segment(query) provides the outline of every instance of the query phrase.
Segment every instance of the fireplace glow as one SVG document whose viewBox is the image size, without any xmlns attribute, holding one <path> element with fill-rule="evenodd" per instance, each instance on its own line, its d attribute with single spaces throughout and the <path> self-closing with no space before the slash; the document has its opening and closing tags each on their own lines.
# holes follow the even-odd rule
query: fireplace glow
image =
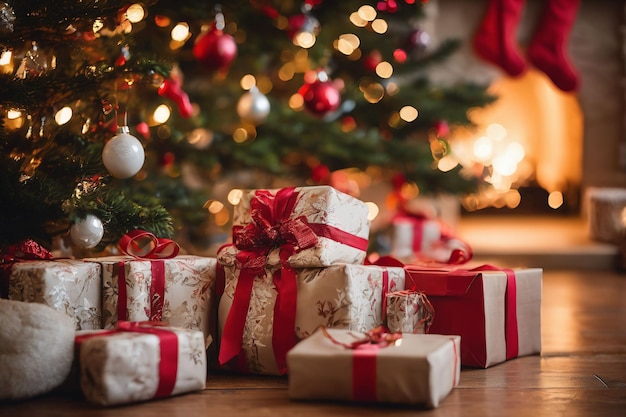
<svg viewBox="0 0 626 417">
<path fill-rule="evenodd" d="M 463 202 L 465 208 L 472 211 L 488 207 L 506 207 L 513 208 L 520 204 L 521 197 L 517 189 L 530 184 L 537 185 L 546 191 L 548 196 L 544 203 L 555 210 L 564 204 L 566 191 L 580 185 L 582 166 L 582 114 L 575 95 L 564 93 L 554 87 L 544 74 L 531 69 L 522 78 L 503 77 L 494 81 L 489 90 L 499 98 L 494 105 L 469 111 L 468 116 L 477 127 L 470 129 L 457 129 L 452 134 L 450 142 L 450 154 L 438 162 L 439 169 L 446 172 L 459 164 L 471 173 L 483 172 L 483 179 L 492 186 L 466 198 Z"/>
</svg>

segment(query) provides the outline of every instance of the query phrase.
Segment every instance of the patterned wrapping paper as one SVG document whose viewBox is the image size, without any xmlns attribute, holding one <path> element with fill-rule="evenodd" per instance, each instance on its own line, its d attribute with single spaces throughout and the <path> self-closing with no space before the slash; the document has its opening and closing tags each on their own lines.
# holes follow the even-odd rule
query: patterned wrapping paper
<svg viewBox="0 0 626 417">
<path fill-rule="evenodd" d="M 335 400 L 408 404 L 436 408 L 458 383 L 460 375 L 460 361 L 459 356 L 460 340 L 458 336 L 403 334 L 399 343 L 385 347 L 369 344 L 352 350 L 334 342 L 347 344 L 354 343 L 356 335 L 351 331 L 336 329 L 326 329 L 333 341 L 320 330 L 297 345 L 288 353 L 289 381 L 288 391 L 290 398 L 301 400 Z"/>
<path fill-rule="evenodd" d="M 201 331 L 169 327 L 144 327 L 142 329 L 157 330 L 157 334 L 141 333 L 132 331 L 116 332 L 112 334 L 108 331 L 91 333 L 79 332 L 77 339 L 81 390 L 88 401 L 101 405 L 110 405 L 125 404 L 185 393 L 204 389 L 206 384 L 207 366 L 206 352 L 204 346 L 204 336 Z M 164 334 L 170 340 L 165 340 L 158 334 Z"/>
<path fill-rule="evenodd" d="M 364 202 L 328 186 L 294 187 L 297 199 L 288 219 L 294 219 L 303 216 L 309 224 L 326 226 L 352 236 L 364 242 L 365 248 L 359 249 L 344 242 L 339 238 L 333 239 L 318 234 L 318 241 L 314 246 L 299 251 L 289 257 L 289 264 L 293 267 L 304 268 L 328 266 L 337 263 L 363 264 L 366 255 L 367 241 L 369 236 L 370 224 L 368 218 L 368 209 Z M 280 190 L 250 190 L 245 192 L 239 204 L 234 207 L 233 220 L 233 230 L 248 225 L 253 222 L 251 203 L 256 197 L 257 193 L 268 193 L 275 197 Z"/>
<path fill-rule="evenodd" d="M 132 321 L 165 321 L 172 326 L 203 331 L 207 347 L 214 338 L 214 292 L 217 258 L 183 255 L 174 258 L 162 260 L 144 260 L 125 256 L 100 258 L 94 259 L 102 265 L 103 287 L 103 328 L 108 329 L 113 328 L 118 320 L 120 311 L 127 316 L 121 319 Z M 163 268 L 162 294 L 155 290 L 157 281 L 153 273 L 153 267 L 160 264 Z M 126 285 L 124 289 L 126 294 L 123 304 L 118 303 L 120 293 L 118 283 L 120 271 L 124 273 Z"/>
<path fill-rule="evenodd" d="M 320 326 L 348 329 L 358 331 L 366 331 L 383 323 L 383 296 L 385 291 L 394 291 L 404 288 L 404 269 L 397 267 L 385 267 L 345 264 L 336 264 L 325 268 L 305 268 L 296 270 L 297 287 L 295 324 L 291 347 L 296 341 L 308 337 Z M 276 375 L 281 373 L 274 350 L 273 334 L 276 323 L 274 315 L 278 294 L 273 275 L 276 268 L 266 268 L 264 274 L 255 275 L 246 316 L 241 344 L 243 356 L 244 368 L 235 369 L 241 372 Z M 225 282 L 224 292 L 220 300 L 218 312 L 219 333 L 223 339 L 227 319 L 232 309 L 241 270 L 232 257 L 238 252 L 231 247 L 225 247 L 218 255 L 219 262 L 224 264 Z M 384 277 L 387 281 L 387 288 L 383 291 Z M 271 263 L 274 254 L 268 258 Z"/>
<path fill-rule="evenodd" d="M 98 263 L 67 259 L 59 259 L 57 260 L 32 260 L 16 262 L 12 264 L 8 278 L 8 298 L 13 300 L 42 303 L 67 314 L 74 319 L 76 330 L 93 330 L 102 328 L 101 287 L 101 269 Z"/>
<path fill-rule="evenodd" d="M 402 291 L 391 292 L 387 294 L 387 310 L 386 314 L 387 326 L 390 332 L 396 332 L 416 334 L 425 334 L 430 326 L 434 316 L 434 310 L 424 293 L 416 291 L 404 290 Z"/>
<path fill-rule="evenodd" d="M 406 266 L 406 285 L 426 294 L 435 311 L 435 317 L 428 332 L 436 334 L 451 334 L 461 336 L 461 361 L 464 366 L 485 368 L 521 356 L 536 354 L 541 352 L 541 315 L 542 281 L 543 270 L 539 268 L 512 269 L 501 269 L 486 265 L 471 269 L 421 269 L 415 266 Z"/>
</svg>

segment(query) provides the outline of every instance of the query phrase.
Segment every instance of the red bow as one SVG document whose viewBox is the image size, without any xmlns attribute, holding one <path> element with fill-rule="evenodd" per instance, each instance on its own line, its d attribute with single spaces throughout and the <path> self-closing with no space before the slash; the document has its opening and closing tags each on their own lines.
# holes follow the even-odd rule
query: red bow
<svg viewBox="0 0 626 417">
<path fill-rule="evenodd" d="M 149 259 L 169 259 L 177 256 L 180 250 L 179 245 L 171 239 L 159 238 L 149 232 L 142 230 L 134 230 L 122 236 L 118 243 L 120 249 L 126 254 L 136 258 Z"/>
</svg>

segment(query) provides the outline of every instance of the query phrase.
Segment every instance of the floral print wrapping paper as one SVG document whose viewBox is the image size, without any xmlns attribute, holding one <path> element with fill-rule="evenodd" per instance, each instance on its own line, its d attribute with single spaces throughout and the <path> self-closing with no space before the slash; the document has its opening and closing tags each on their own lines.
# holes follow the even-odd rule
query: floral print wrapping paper
<svg viewBox="0 0 626 417">
<path fill-rule="evenodd" d="M 296 269 L 297 275 L 297 303 L 295 323 L 295 335 L 298 340 L 307 338 L 320 326 L 361 331 L 367 331 L 383 324 L 383 271 L 388 270 L 388 291 L 396 291 L 404 288 L 404 269 L 397 267 L 385 267 L 345 264 L 336 264 L 328 267 Z M 248 369 L 251 373 L 275 375 L 279 374 L 272 347 L 273 315 L 277 294 L 272 275 L 274 268 L 266 268 L 265 274 L 255 276 L 243 336 L 243 351 L 245 355 Z M 229 266 L 225 266 L 225 288 L 219 303 L 218 318 L 220 333 L 222 332 L 232 304 L 240 270 L 233 262 Z M 229 249 L 218 254 L 219 261 L 228 263 L 228 254 L 233 255 Z"/>
<path fill-rule="evenodd" d="M 293 211 L 291 218 L 305 216 L 309 223 L 324 224 L 341 230 L 362 239 L 369 239 L 370 223 L 368 219 L 368 209 L 364 202 L 328 186 L 311 186 L 307 187 L 296 187 L 295 190 L 298 194 L 298 199 Z M 318 243 L 314 246 L 294 254 L 289 259 L 290 265 L 297 268 L 323 267 L 338 263 L 363 264 L 367 252 L 326 237 L 318 237 Z M 250 202 L 254 197 L 257 190 L 250 190 L 245 192 L 239 204 L 234 207 L 233 220 L 233 226 L 243 226 L 253 221 L 250 212 Z M 274 195 L 278 190 L 268 190 Z"/>
<path fill-rule="evenodd" d="M 205 343 L 208 348 L 214 338 L 214 292 L 217 258 L 186 255 L 181 255 L 174 258 L 164 260 L 165 270 L 165 286 L 162 313 L 162 320 L 171 326 L 202 331 L 205 337 Z M 112 329 L 118 320 L 118 262 L 123 261 L 126 284 L 126 295 L 127 321 L 150 321 L 150 287 L 152 283 L 151 261 L 132 258 L 127 256 L 117 257 L 97 258 L 102 267 L 103 283 L 103 328 Z"/>
<path fill-rule="evenodd" d="M 160 341 L 157 335 L 126 332 L 109 335 L 92 337 L 81 342 L 79 349 L 80 383 L 81 389 L 87 400 L 100 405 L 117 405 L 153 399 L 159 385 Z M 204 344 L 204 336 L 201 331 L 167 327 L 161 328 L 176 333 L 178 341 L 178 356 L 177 369 L 174 387 L 170 395 L 174 395 L 204 389 L 206 382 L 207 362 Z"/>
<path fill-rule="evenodd" d="M 101 301 L 101 269 L 98 263 L 69 259 L 59 259 L 57 260 L 33 260 L 17 262 L 12 265 L 9 278 L 8 299 L 20 301 L 42 303 L 67 314 L 74 319 L 76 330 L 93 330 L 102 328 L 101 318 L 102 314 Z"/>
<path fill-rule="evenodd" d="M 386 294 L 387 300 L 387 326 L 390 332 L 396 332 L 416 334 L 425 334 L 430 326 L 434 316 L 434 311 L 432 306 L 424 294 L 420 292 L 404 290 L 404 291 L 391 292 Z"/>
</svg>

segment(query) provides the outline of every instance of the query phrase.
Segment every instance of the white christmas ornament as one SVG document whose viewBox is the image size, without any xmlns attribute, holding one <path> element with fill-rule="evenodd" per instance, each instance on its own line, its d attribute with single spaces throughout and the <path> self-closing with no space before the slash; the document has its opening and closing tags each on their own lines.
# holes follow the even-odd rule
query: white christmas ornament
<svg viewBox="0 0 626 417">
<path fill-rule="evenodd" d="M 257 87 L 252 87 L 249 91 L 241 96 L 237 106 L 237 114 L 244 120 L 256 124 L 262 123 L 270 112 L 270 103 L 267 97 L 259 91 Z"/>
<path fill-rule="evenodd" d="M 97 246 L 100 242 L 104 234 L 104 228 L 100 218 L 90 214 L 83 219 L 79 220 L 71 226 L 70 235 L 73 243 L 82 248 L 88 249 Z"/>
<path fill-rule="evenodd" d="M 136 138 L 128 133 L 130 129 L 126 126 L 122 126 L 118 128 L 117 135 L 112 138 L 105 144 L 102 155 L 102 159 L 105 166 L 112 176 L 122 179 L 132 177 L 142 168 L 145 158 L 144 150 L 140 141 Z"/>
</svg>

